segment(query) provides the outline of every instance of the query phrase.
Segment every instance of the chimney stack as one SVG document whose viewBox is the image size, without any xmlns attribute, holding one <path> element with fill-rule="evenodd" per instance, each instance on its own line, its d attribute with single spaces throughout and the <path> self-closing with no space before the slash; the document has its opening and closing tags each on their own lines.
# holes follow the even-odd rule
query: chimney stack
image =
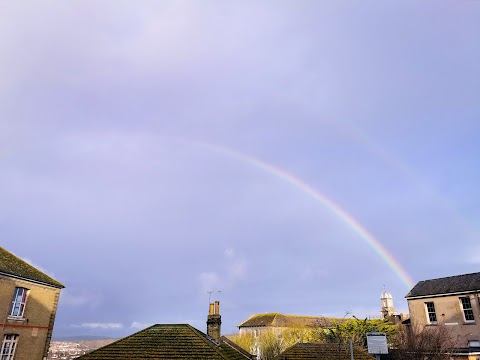
<svg viewBox="0 0 480 360">
<path fill-rule="evenodd" d="M 220 305 L 219 301 L 215 301 L 215 303 L 209 303 L 209 314 L 207 320 L 207 335 L 215 341 L 218 342 L 220 341 L 221 333 L 221 322 L 220 309 Z"/>
</svg>

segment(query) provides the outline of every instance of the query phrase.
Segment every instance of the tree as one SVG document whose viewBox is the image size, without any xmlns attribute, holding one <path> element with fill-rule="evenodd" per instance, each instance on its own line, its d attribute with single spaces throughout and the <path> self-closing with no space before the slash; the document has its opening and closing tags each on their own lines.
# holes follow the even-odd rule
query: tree
<svg viewBox="0 0 480 360">
<path fill-rule="evenodd" d="M 330 326 L 321 327 L 317 330 L 322 341 L 329 343 L 335 343 L 340 345 L 347 344 L 351 341 L 354 346 L 363 348 L 367 348 L 366 337 L 366 333 L 377 331 L 386 333 L 388 338 L 393 336 L 396 332 L 397 327 L 385 319 L 366 319 L 361 320 L 355 317 L 352 318 L 346 319 L 340 321 L 334 320 Z"/>
<path fill-rule="evenodd" d="M 258 356 L 259 359 L 264 360 L 273 360 L 284 351 L 294 345 L 301 342 L 319 342 L 320 339 L 315 329 L 305 328 L 288 328 L 284 329 L 265 329 L 260 331 L 258 337 L 251 334 L 235 335 L 230 337 L 231 340 L 247 351 Z"/>
<path fill-rule="evenodd" d="M 446 360 L 450 359 L 452 350 L 456 344 L 456 340 L 448 329 L 444 325 L 420 327 L 415 327 L 400 325 L 398 330 L 394 338 L 392 357 L 399 360 Z"/>
<path fill-rule="evenodd" d="M 228 335 L 229 339 L 245 350 L 251 354 L 255 354 L 255 348 L 256 340 L 255 336 L 251 333 L 246 333 L 248 334 L 244 334 Z"/>
<path fill-rule="evenodd" d="M 397 328 L 386 319 L 361 320 L 355 317 L 352 318 L 336 320 L 326 319 L 321 319 L 314 327 L 273 329 L 266 329 L 259 331 L 258 337 L 251 334 L 236 335 L 231 337 L 231 340 L 249 352 L 258 356 L 259 360 L 270 360 L 274 359 L 284 351 L 298 343 L 334 343 L 339 345 L 339 351 L 352 342 L 355 347 L 366 348 L 366 332 L 378 331 L 387 333 L 387 336 L 393 336 Z"/>
</svg>

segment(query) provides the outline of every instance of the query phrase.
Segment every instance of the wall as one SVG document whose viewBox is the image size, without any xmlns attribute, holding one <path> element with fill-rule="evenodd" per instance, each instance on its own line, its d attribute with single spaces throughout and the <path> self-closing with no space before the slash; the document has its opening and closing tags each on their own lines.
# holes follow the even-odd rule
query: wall
<svg viewBox="0 0 480 360">
<path fill-rule="evenodd" d="M 429 325 L 428 320 L 425 303 L 430 302 L 434 302 L 438 323 L 446 326 L 457 340 L 457 347 L 468 347 L 468 340 L 480 340 L 480 301 L 479 294 L 471 294 L 460 296 L 448 296 L 427 298 L 408 300 L 409 309 L 412 326 L 436 326 L 434 325 Z M 472 308 L 475 319 L 475 323 L 468 323 L 464 321 L 463 310 L 459 298 L 464 296 L 469 296 L 472 306 Z"/>
<path fill-rule="evenodd" d="M 42 360 L 47 354 L 52 332 L 60 291 L 60 289 L 23 280 L 8 277 L 0 275 L 0 342 L 2 342 L 5 334 L 15 334 L 19 335 L 14 360 Z M 19 320 L 9 319 L 9 315 L 14 293 L 15 287 L 23 287 L 29 289 L 23 319 Z"/>
</svg>

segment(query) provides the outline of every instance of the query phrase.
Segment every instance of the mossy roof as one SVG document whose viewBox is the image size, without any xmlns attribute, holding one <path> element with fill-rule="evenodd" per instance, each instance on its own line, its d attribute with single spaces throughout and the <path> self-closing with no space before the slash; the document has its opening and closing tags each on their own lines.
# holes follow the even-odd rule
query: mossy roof
<svg viewBox="0 0 480 360">
<path fill-rule="evenodd" d="M 239 328 L 246 327 L 288 327 L 292 328 L 299 327 L 320 327 L 331 326 L 335 320 L 335 322 L 342 322 L 346 319 L 327 318 L 318 316 L 308 316 L 284 314 L 273 312 L 275 313 L 254 314 L 238 326 Z"/>
<path fill-rule="evenodd" d="M 42 272 L 18 257 L 14 255 L 6 250 L 0 246 L 0 273 L 5 275 L 28 280 L 35 282 L 44 284 L 63 289 L 64 285 Z"/>
<path fill-rule="evenodd" d="M 325 344 L 303 343 L 298 343 L 285 351 L 276 358 L 278 360 L 305 360 L 309 359 L 326 360 L 336 359 L 341 360 L 350 360 L 351 358 L 350 350 L 349 346 L 336 344 Z M 375 358 L 363 349 L 355 348 L 353 350 L 355 360 L 371 360 Z"/>
<path fill-rule="evenodd" d="M 82 360 L 127 359 L 131 360 L 156 359 L 227 360 L 229 359 L 236 360 L 242 360 L 251 359 L 251 355 L 238 347 L 226 338 L 222 337 L 219 343 L 214 342 L 202 332 L 187 324 L 157 324 L 133 334 L 78 358 Z"/>
</svg>

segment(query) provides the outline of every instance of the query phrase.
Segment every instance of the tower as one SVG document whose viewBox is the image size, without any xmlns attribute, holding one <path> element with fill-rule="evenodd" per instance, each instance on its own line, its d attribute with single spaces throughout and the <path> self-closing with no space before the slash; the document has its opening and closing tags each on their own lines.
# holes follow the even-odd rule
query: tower
<svg viewBox="0 0 480 360">
<path fill-rule="evenodd" d="M 389 317 L 396 314 L 396 310 L 394 309 L 393 302 L 393 298 L 391 294 L 387 291 L 386 291 L 384 287 L 384 290 L 381 295 L 381 312 L 384 318 Z"/>
<path fill-rule="evenodd" d="M 219 300 L 209 304 L 209 314 L 207 320 L 207 335 L 215 341 L 219 342 L 221 334 L 221 321 Z"/>
</svg>

